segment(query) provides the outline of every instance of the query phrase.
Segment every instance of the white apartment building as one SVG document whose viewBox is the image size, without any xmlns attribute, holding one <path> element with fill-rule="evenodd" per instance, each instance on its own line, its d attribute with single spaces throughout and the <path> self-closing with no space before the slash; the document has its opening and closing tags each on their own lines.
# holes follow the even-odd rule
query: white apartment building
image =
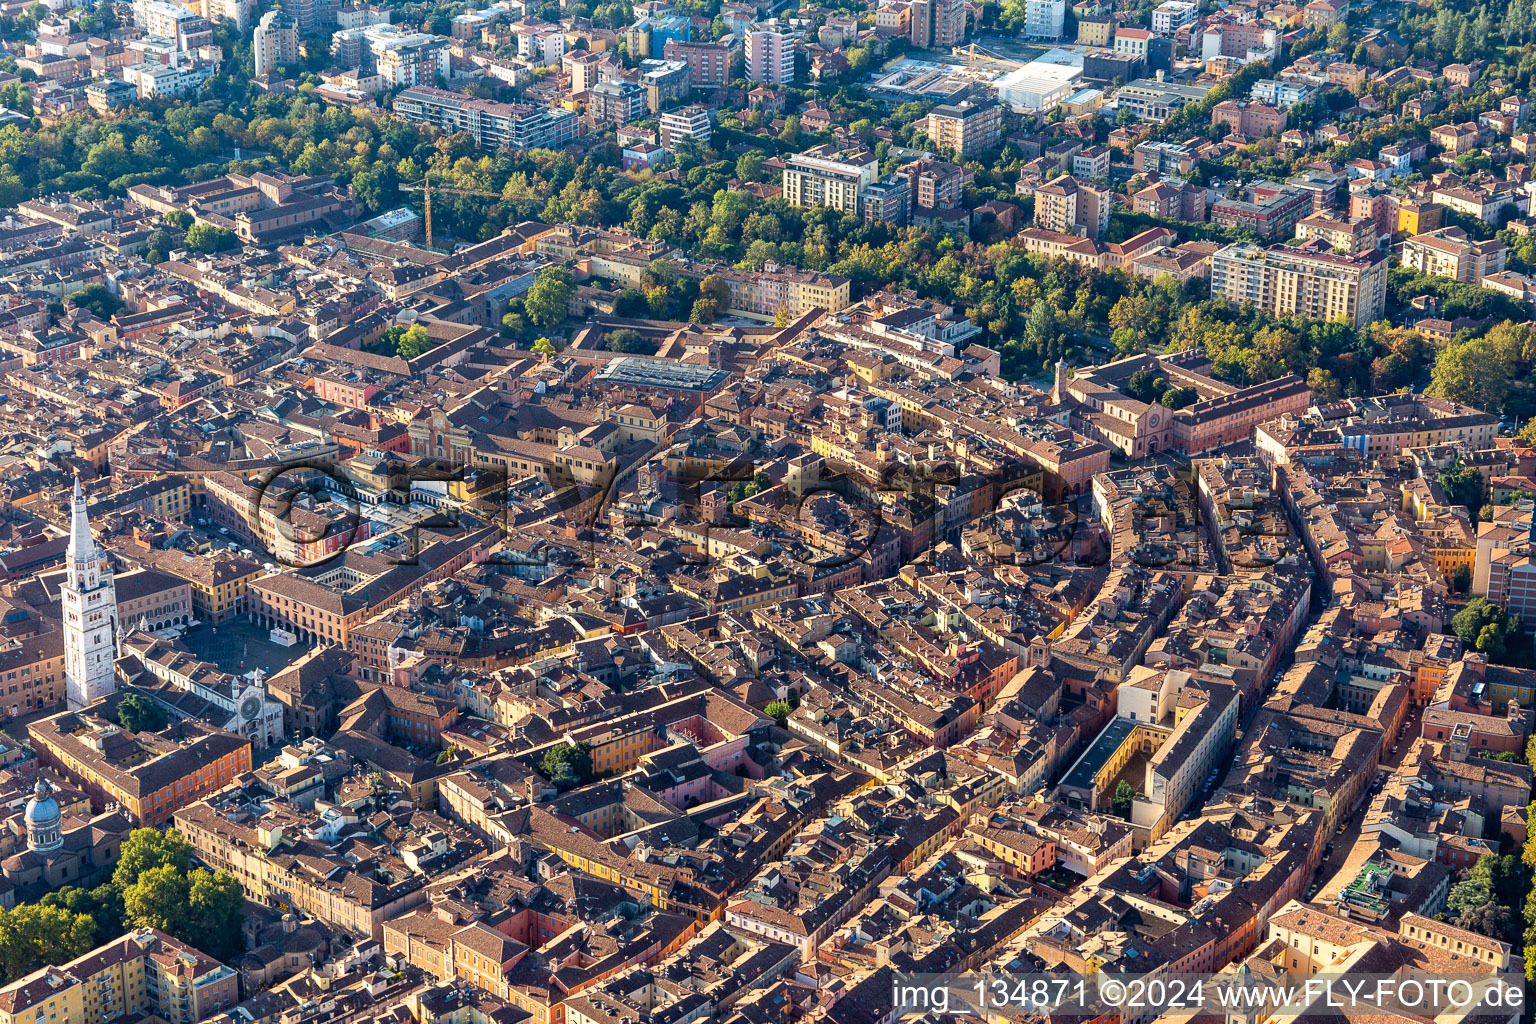
<svg viewBox="0 0 1536 1024">
<path fill-rule="evenodd" d="M 712 123 L 707 109 L 697 105 L 691 105 L 666 112 L 661 116 L 659 127 L 663 147 L 674 148 L 680 141 L 693 140 L 702 145 L 707 144 L 712 136 Z"/>
<path fill-rule="evenodd" d="M 172 64 L 134 64 L 122 68 L 122 80 L 137 88 L 140 99 L 165 98 L 174 98 L 196 93 L 212 74 L 215 66 L 211 64 L 183 65 Z"/>
<path fill-rule="evenodd" d="M 251 28 L 255 9 L 255 0 L 200 0 L 187 4 L 212 24 L 227 20 L 233 23 L 236 30 L 242 32 Z"/>
<path fill-rule="evenodd" d="M 1059 41 L 1064 33 L 1066 5 L 1065 0 L 1026 0 L 1026 17 L 1023 36 L 1028 39 L 1046 41 Z"/>
<path fill-rule="evenodd" d="M 1185 0 L 1166 0 L 1153 10 L 1151 22 L 1152 30 L 1157 35 L 1171 36 L 1184 26 L 1193 23 L 1197 15 L 1197 6 Z"/>
</svg>

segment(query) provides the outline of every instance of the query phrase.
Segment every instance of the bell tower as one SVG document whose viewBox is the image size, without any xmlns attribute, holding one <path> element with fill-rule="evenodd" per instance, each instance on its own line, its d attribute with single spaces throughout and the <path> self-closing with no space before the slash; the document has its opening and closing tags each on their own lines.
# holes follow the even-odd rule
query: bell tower
<svg viewBox="0 0 1536 1024">
<path fill-rule="evenodd" d="M 67 573 L 62 589 L 67 707 L 79 711 L 115 690 L 114 667 L 117 602 L 111 569 L 103 565 L 103 553 L 94 540 L 87 518 L 85 502 L 77 477 L 72 498 L 70 535 L 66 557 Z"/>
</svg>

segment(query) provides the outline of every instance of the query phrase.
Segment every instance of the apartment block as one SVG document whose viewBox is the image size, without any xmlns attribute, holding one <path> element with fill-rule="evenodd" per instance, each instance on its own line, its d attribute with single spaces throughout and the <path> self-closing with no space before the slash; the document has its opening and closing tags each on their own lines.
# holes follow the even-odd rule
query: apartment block
<svg viewBox="0 0 1536 1024">
<path fill-rule="evenodd" d="M 745 40 L 746 77 L 751 81 L 777 85 L 785 85 L 793 83 L 795 76 L 793 37 L 776 26 L 765 24 L 748 31 Z"/>
<path fill-rule="evenodd" d="M 1223 198 L 1211 206 L 1211 221 L 1224 226 L 1250 229 L 1263 240 L 1278 240 L 1290 238 L 1298 221 L 1312 211 L 1312 199 L 1309 193 L 1272 182 L 1258 182 L 1248 187 L 1243 198 Z"/>
<path fill-rule="evenodd" d="M 268 74 L 278 67 L 298 61 L 299 28 L 296 19 L 279 11 L 269 11 L 262 17 L 253 34 L 253 51 L 254 73 L 258 76 Z"/>
<path fill-rule="evenodd" d="M 1037 227 L 1066 234 L 1080 234 L 1096 240 L 1107 230 L 1111 209 L 1111 197 L 1109 191 L 1097 189 L 1069 175 L 1057 178 L 1035 190 L 1035 223 Z"/>
<path fill-rule="evenodd" d="M 1002 141 L 1003 107 L 994 99 L 986 98 L 936 106 L 928 114 L 923 127 L 924 134 L 938 147 L 951 149 L 957 156 L 964 157 L 997 147 Z"/>
<path fill-rule="evenodd" d="M 643 88 L 635 82 L 616 80 L 595 83 L 587 92 L 588 112 L 594 126 L 599 127 L 610 125 L 620 126 L 641 118 L 645 112 L 645 96 Z"/>
<path fill-rule="evenodd" d="M 1248 242 L 1229 245 L 1212 256 L 1211 292 L 1237 304 L 1249 303 L 1276 316 L 1296 315 L 1325 321 L 1342 316 L 1358 329 L 1382 317 L 1386 296 L 1386 255 L 1378 251 L 1352 256 L 1334 255 L 1325 244 L 1314 241 L 1297 246 L 1277 245 L 1264 248 Z"/>
<path fill-rule="evenodd" d="M 196 949 L 156 929 L 144 928 L 127 934 L 63 964 L 41 968 L 0 989 L 0 1019 L 12 1024 L 35 1021 L 50 1024 L 85 1024 L 118 1019 L 161 1019 L 192 1024 L 234 1007 L 239 1000 L 238 975 L 232 969 Z"/>
<path fill-rule="evenodd" d="M 1404 242 L 1400 265 L 1429 275 L 1445 277 L 1466 284 L 1481 285 L 1484 277 L 1505 270 L 1507 247 L 1497 239 L 1473 241 L 1462 228 L 1452 226 L 1412 236 Z"/>
<path fill-rule="evenodd" d="M 792 205 L 829 207 L 845 213 L 858 214 L 859 193 L 877 179 L 879 168 L 874 154 L 866 151 L 847 153 L 829 144 L 787 158 L 782 180 L 785 200 Z"/>
<path fill-rule="evenodd" d="M 1065 0 L 1026 0 L 1026 18 L 1023 33 L 1024 38 L 1028 39 L 1053 42 L 1061 39 L 1064 32 L 1066 4 Z"/>
<path fill-rule="evenodd" d="M 913 0 L 910 4 L 909 39 L 912 45 L 921 48 L 944 49 L 962 43 L 966 35 L 966 8 L 961 0 Z"/>
<path fill-rule="evenodd" d="M 664 48 L 664 57 L 670 61 L 681 61 L 687 64 L 689 83 L 692 88 L 710 89 L 722 87 L 732 79 L 735 53 L 732 47 L 722 42 L 705 42 L 668 39 Z"/>
<path fill-rule="evenodd" d="M 712 123 L 707 109 L 696 104 L 667 112 L 660 117 L 660 134 L 662 145 L 668 148 L 674 148 L 678 143 L 692 140 L 702 145 L 708 143 L 712 135 Z"/>
<path fill-rule="evenodd" d="M 462 94 L 427 86 L 417 86 L 401 92 L 394 100 L 394 114 L 410 122 L 433 124 L 450 133 L 461 131 L 469 133 L 482 148 L 490 150 L 543 148 L 558 149 L 577 137 L 578 116 L 574 111 L 556 110 L 525 104 L 508 104 L 474 99 Z"/>
<path fill-rule="evenodd" d="M 1251 139 L 1258 139 L 1265 136 L 1279 134 L 1285 130 L 1288 118 L 1284 110 L 1260 103 L 1235 100 L 1226 100 L 1216 105 L 1212 110 L 1212 124 L 1224 126 L 1232 133 Z"/>
</svg>

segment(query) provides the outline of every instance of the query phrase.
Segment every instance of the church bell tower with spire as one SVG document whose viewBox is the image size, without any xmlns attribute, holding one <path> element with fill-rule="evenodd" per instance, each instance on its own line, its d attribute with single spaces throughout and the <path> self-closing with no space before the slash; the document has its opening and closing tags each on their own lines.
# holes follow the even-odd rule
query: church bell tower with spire
<svg viewBox="0 0 1536 1024">
<path fill-rule="evenodd" d="M 77 477 L 73 492 L 66 580 L 62 587 L 63 619 L 67 707 L 78 711 L 115 690 L 114 666 L 117 602 L 111 569 L 103 565 L 103 553 L 94 540 L 87 518 L 85 502 Z"/>
</svg>

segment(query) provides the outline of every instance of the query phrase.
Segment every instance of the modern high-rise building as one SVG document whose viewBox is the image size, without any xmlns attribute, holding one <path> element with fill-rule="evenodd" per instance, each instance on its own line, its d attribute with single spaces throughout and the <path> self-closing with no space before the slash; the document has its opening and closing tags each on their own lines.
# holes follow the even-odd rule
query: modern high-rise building
<svg viewBox="0 0 1536 1024">
<path fill-rule="evenodd" d="M 1066 5 L 1065 0 L 1027 0 L 1025 25 L 1023 31 L 1023 36 L 1028 39 L 1050 41 L 1060 40 L 1064 34 Z"/>
<path fill-rule="evenodd" d="M 171 40 L 179 51 L 193 50 L 212 42 L 212 26 L 207 19 L 190 9 L 168 0 L 135 0 L 133 5 L 134 25 L 149 36 Z"/>
<path fill-rule="evenodd" d="M 272 10 L 263 15 L 253 33 L 253 53 L 254 75 L 259 76 L 268 74 L 277 68 L 297 61 L 299 32 L 297 19 L 278 10 Z"/>
<path fill-rule="evenodd" d="M 844 213 L 859 214 L 859 194 L 879 177 L 879 163 L 872 152 L 848 154 L 829 144 L 786 158 L 783 174 L 783 198 L 792 205 L 829 207 Z"/>
<path fill-rule="evenodd" d="M 764 23 L 755 27 L 747 33 L 745 41 L 746 76 L 750 81 L 767 83 L 773 85 L 785 85 L 794 82 L 795 75 L 793 38 L 773 23 Z"/>
<path fill-rule="evenodd" d="M 1376 250 L 1351 256 L 1334 255 L 1326 244 L 1314 241 L 1297 246 L 1277 245 L 1266 248 L 1242 241 L 1219 250 L 1211 259 L 1211 294 L 1240 305 L 1246 303 L 1277 316 L 1297 315 L 1311 319 L 1328 320 L 1343 317 L 1359 329 L 1380 318 L 1385 308 L 1387 259 L 1385 253 Z"/>
<path fill-rule="evenodd" d="M 61 588 L 65 658 L 66 698 L 69 710 L 80 710 L 115 691 L 115 636 L 117 629 L 117 599 L 112 571 L 104 562 L 104 553 L 95 542 L 88 522 L 85 500 L 77 477 L 72 497 L 70 534 L 66 554 L 66 578 Z"/>
<path fill-rule="evenodd" d="M 236 30 L 242 32 L 251 27 L 255 6 L 254 0 L 190 0 L 185 5 L 199 13 L 213 25 L 225 20 L 232 22 Z"/>
<path fill-rule="evenodd" d="M 379 75 L 385 87 L 431 85 L 450 74 L 450 41 L 445 38 L 385 23 L 338 31 L 332 34 L 331 52 L 339 67 L 357 70 L 366 75 Z"/>
<path fill-rule="evenodd" d="M 339 0 L 282 0 L 281 7 L 283 12 L 294 17 L 298 23 L 301 36 L 316 32 L 329 32 L 337 27 L 337 14 L 341 5 Z"/>
<path fill-rule="evenodd" d="M 604 81 L 594 85 L 587 91 L 588 111 L 593 124 L 600 127 L 610 125 L 622 126 L 643 116 L 645 109 L 645 92 L 638 83 L 623 81 Z"/>
<path fill-rule="evenodd" d="M 963 42 L 966 34 L 966 10 L 962 0 L 913 0 L 910 4 L 909 41 L 916 47 L 940 49 L 954 46 Z"/>
<path fill-rule="evenodd" d="M 996 99 L 968 99 L 937 106 L 930 111 L 923 125 L 923 132 L 934 145 L 942 149 L 951 149 L 957 156 L 964 157 L 1000 146 L 1002 137 L 1003 109 Z"/>
</svg>

